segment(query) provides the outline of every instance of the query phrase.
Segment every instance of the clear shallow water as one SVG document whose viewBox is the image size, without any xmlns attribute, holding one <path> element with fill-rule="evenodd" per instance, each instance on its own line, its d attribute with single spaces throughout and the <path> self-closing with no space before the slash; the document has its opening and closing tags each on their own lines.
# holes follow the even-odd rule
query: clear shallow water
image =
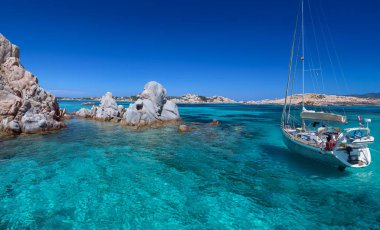
<svg viewBox="0 0 380 230">
<path fill-rule="evenodd" d="M 67 228 L 88 229 L 92 228 L 127 229 L 179 229 L 197 229 L 201 228 L 232 229 L 240 228 L 281 229 L 327 228 L 370 229 L 380 228 L 380 107 L 350 107 L 345 109 L 353 122 L 358 114 L 372 118 L 372 133 L 379 142 L 372 146 L 373 164 L 364 170 L 349 170 L 344 172 L 297 157 L 288 152 L 282 141 L 279 126 L 281 107 L 272 106 L 216 105 L 180 105 L 180 112 L 184 120 L 194 127 L 193 132 L 180 134 L 175 126 L 143 131 L 131 131 L 116 124 L 77 119 L 70 120 L 66 129 L 46 135 L 27 135 L 0 138 L 0 228 Z M 79 109 L 81 102 L 61 102 L 60 106 L 72 111 Z M 212 118 L 222 121 L 222 126 L 214 127 L 207 124 Z"/>
</svg>

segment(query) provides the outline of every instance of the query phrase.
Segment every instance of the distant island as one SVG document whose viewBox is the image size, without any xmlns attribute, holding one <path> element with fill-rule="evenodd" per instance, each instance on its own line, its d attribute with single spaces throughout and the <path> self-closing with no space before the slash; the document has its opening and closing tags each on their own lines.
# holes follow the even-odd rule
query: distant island
<svg viewBox="0 0 380 230">
<path fill-rule="evenodd" d="M 374 98 L 380 99 L 380 93 L 367 93 L 365 94 L 354 94 L 348 95 L 346 96 L 350 96 L 362 98 L 371 98 L 376 99 Z"/>
<path fill-rule="evenodd" d="M 341 106 L 364 105 L 380 105 L 380 93 L 372 93 L 360 95 L 337 95 L 317 94 L 312 93 L 304 95 L 305 99 L 305 105 L 312 106 L 324 106 L 328 105 Z M 235 103 L 253 105 L 284 105 L 284 98 L 274 99 L 255 100 L 243 101 L 238 101 L 222 96 L 204 96 L 193 94 L 186 94 L 182 96 L 168 96 L 167 99 L 179 104 L 222 104 Z M 57 100 L 78 100 L 99 101 L 102 99 L 99 97 L 86 97 L 80 98 L 58 97 Z M 135 96 L 128 96 L 122 97 L 116 96 L 112 97 L 117 101 L 121 101 L 134 102 L 139 98 L 139 94 Z M 291 101 L 293 105 L 301 105 L 302 101 L 302 94 L 297 94 L 292 97 Z M 290 95 L 287 99 L 290 100 Z"/>
<path fill-rule="evenodd" d="M 324 106 L 328 105 L 341 106 L 364 105 L 380 105 L 380 98 L 376 97 L 366 97 L 357 95 L 355 96 L 332 95 L 320 94 L 315 94 L 312 93 L 304 95 L 305 105 L 312 106 Z M 245 104 L 262 105 L 284 105 L 285 97 L 280 99 L 269 99 L 253 101 L 248 101 L 244 102 Z M 297 94 L 292 96 L 288 96 L 288 100 L 294 105 L 302 105 L 302 94 Z M 378 95 L 376 94 L 367 94 L 370 95 Z"/>
<path fill-rule="evenodd" d="M 232 99 L 222 96 L 212 96 L 210 97 L 206 96 L 202 96 L 194 94 L 186 94 L 182 96 L 168 96 L 167 98 L 175 103 L 186 104 L 202 104 L 211 103 L 215 104 L 232 103 L 238 103 L 238 102 Z M 135 95 L 137 96 L 113 96 L 113 98 L 117 101 L 121 101 L 134 102 L 138 100 L 139 96 L 140 95 Z M 56 98 L 59 100 L 82 100 L 93 101 L 91 100 L 100 101 L 102 97 L 87 97 L 79 98 L 61 97 Z"/>
</svg>

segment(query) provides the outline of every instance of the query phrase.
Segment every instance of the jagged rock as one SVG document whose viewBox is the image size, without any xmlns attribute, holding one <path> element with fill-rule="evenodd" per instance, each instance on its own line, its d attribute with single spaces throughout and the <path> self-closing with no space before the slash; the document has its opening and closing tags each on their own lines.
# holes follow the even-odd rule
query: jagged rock
<svg viewBox="0 0 380 230">
<path fill-rule="evenodd" d="M 121 120 L 122 116 L 125 111 L 124 107 L 121 105 L 117 105 L 117 104 L 114 98 L 113 100 L 112 93 L 108 92 L 101 98 L 101 102 L 99 106 L 92 106 L 91 110 L 83 108 L 76 112 L 76 116 L 87 118 L 91 118 L 104 121 L 110 121 L 117 122 Z"/>
<path fill-rule="evenodd" d="M 0 122 L 0 130 L 12 133 L 32 133 L 62 128 L 66 125 L 60 120 L 62 115 L 60 111 L 58 103 L 55 97 L 51 94 L 39 87 L 37 78 L 20 64 L 20 51 L 18 47 L 13 44 L 0 34 Z"/>
<path fill-rule="evenodd" d="M 101 99 L 101 102 L 98 108 L 97 106 L 96 109 L 95 118 L 98 119 L 106 121 L 109 121 L 113 119 L 114 118 L 120 118 L 121 113 L 120 115 L 119 109 L 121 112 L 123 108 L 120 104 L 120 106 L 117 105 L 116 100 L 112 98 L 112 94 L 111 92 L 107 92 Z"/>
<path fill-rule="evenodd" d="M 115 109 L 117 108 L 117 104 L 115 100 L 112 98 L 112 94 L 111 92 L 107 92 L 104 96 L 102 96 L 99 107 L 106 108 L 111 108 Z"/>
<path fill-rule="evenodd" d="M 177 105 L 173 102 L 166 99 L 166 89 L 160 84 L 156 82 L 152 81 L 147 83 L 144 87 L 144 91 L 140 95 L 138 100 L 134 103 L 129 105 L 123 117 L 123 123 L 127 125 L 140 126 L 151 125 L 155 123 L 160 122 L 174 121 L 180 119 Z"/>
</svg>

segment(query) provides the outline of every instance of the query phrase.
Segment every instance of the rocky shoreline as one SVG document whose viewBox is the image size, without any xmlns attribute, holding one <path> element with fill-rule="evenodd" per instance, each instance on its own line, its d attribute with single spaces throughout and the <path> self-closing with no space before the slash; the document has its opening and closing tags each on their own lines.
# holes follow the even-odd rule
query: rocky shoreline
<svg viewBox="0 0 380 230">
<path fill-rule="evenodd" d="M 0 34 L 0 130 L 11 134 L 30 133 L 35 133 L 59 129 L 66 126 L 63 121 L 65 116 L 65 111 L 60 110 L 59 105 L 55 96 L 41 88 L 38 83 L 38 79 L 30 72 L 26 70 L 20 62 L 20 49 Z"/>
</svg>

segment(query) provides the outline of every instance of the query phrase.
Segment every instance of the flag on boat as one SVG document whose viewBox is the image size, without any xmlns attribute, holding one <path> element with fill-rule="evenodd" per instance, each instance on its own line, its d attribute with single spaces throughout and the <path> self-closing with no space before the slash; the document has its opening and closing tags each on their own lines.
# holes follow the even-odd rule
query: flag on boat
<svg viewBox="0 0 380 230">
<path fill-rule="evenodd" d="M 364 127 L 364 125 L 362 123 L 362 117 L 360 116 L 358 116 L 359 125 L 360 127 Z"/>
</svg>

